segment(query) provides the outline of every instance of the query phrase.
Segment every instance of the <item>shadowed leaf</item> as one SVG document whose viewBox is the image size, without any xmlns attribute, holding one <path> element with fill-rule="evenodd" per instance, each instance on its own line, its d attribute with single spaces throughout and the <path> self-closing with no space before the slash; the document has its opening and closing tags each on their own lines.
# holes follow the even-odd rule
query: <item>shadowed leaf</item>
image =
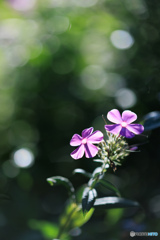
<svg viewBox="0 0 160 240">
<path fill-rule="evenodd" d="M 71 182 L 66 178 L 59 176 L 55 176 L 57 177 L 53 177 L 47 178 L 47 180 L 50 184 L 52 186 L 57 185 L 61 185 L 65 186 L 65 187 L 68 191 L 68 192 L 72 199 L 73 200 L 75 201 L 75 190 Z"/>
<path fill-rule="evenodd" d="M 120 198 L 121 195 L 119 191 L 113 184 L 108 181 L 104 179 L 101 179 L 99 182 L 101 185 L 109 190 L 112 190 L 110 191 L 115 192 Z"/>
<path fill-rule="evenodd" d="M 156 128 L 160 127 L 160 111 L 154 111 L 152 112 L 151 112 L 144 116 L 144 128 L 146 131 L 155 129 Z"/>
</svg>

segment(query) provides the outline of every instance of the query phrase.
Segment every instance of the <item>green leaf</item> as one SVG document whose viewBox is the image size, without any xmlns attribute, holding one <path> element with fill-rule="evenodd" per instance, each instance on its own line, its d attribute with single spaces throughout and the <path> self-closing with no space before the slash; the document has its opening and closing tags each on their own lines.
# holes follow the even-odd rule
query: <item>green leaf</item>
<svg viewBox="0 0 160 240">
<path fill-rule="evenodd" d="M 74 170 L 73 173 L 73 174 L 78 173 L 79 173 L 89 178 L 93 175 L 92 174 L 88 172 L 85 171 L 85 170 L 78 168 Z"/>
<path fill-rule="evenodd" d="M 92 175 L 93 175 L 93 179 L 94 178 L 101 174 L 102 170 L 102 168 L 101 167 L 97 167 L 94 171 Z M 102 175 L 103 175 L 103 174 L 102 173 Z"/>
<path fill-rule="evenodd" d="M 100 159 L 95 159 L 92 161 L 96 162 L 103 163 L 104 161 Z"/>
<path fill-rule="evenodd" d="M 62 232 L 67 232 L 76 227 L 80 227 L 88 221 L 91 217 L 94 211 L 94 208 L 93 208 L 84 216 L 81 205 L 78 205 L 70 201 L 67 205 L 64 212 L 60 218 L 60 229 L 64 231 Z"/>
<path fill-rule="evenodd" d="M 97 193 L 95 189 L 93 189 L 95 188 L 91 189 L 88 187 L 87 186 L 84 190 L 82 198 L 82 207 L 83 213 L 86 213 L 87 212 L 92 208 L 97 197 Z"/>
<path fill-rule="evenodd" d="M 113 184 L 108 181 L 104 179 L 101 179 L 99 182 L 101 185 L 109 190 L 112 190 L 110 191 L 115 192 L 120 198 L 121 195 L 119 191 Z"/>
<path fill-rule="evenodd" d="M 99 181 L 99 180 L 103 178 L 104 174 L 102 171 L 102 169 L 103 168 L 99 167 L 95 169 L 92 175 L 92 178 L 89 180 L 88 185 L 90 188 L 94 188 L 97 184 Z"/>
<path fill-rule="evenodd" d="M 94 204 L 94 208 L 101 208 L 108 209 L 117 208 L 134 207 L 138 207 L 140 206 L 138 202 L 130 200 L 124 198 L 116 197 L 106 197 L 102 198 L 97 198 Z"/>
<path fill-rule="evenodd" d="M 53 177 L 47 178 L 47 180 L 50 184 L 52 186 L 57 185 L 61 185 L 65 186 L 65 187 L 68 191 L 68 192 L 72 199 L 73 200 L 75 201 L 75 190 L 71 182 L 66 178 L 60 176 L 57 176 Z"/>
</svg>

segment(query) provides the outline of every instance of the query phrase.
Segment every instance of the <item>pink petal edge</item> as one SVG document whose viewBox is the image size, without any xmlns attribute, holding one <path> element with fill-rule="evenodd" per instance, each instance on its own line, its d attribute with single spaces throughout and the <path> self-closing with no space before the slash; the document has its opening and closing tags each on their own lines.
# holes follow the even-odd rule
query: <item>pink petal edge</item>
<svg viewBox="0 0 160 240">
<path fill-rule="evenodd" d="M 122 116 L 122 120 L 129 124 L 133 122 L 137 119 L 137 115 L 133 112 L 129 110 L 125 110 L 124 112 L 123 110 Z"/>
<path fill-rule="evenodd" d="M 87 137 L 91 135 L 93 131 L 93 127 L 89 127 L 91 128 L 84 129 L 82 132 L 82 137 L 85 138 L 89 138 Z"/>
<path fill-rule="evenodd" d="M 114 123 L 119 124 L 122 122 L 122 118 L 119 111 L 116 109 L 112 109 L 114 110 L 109 111 L 107 115 L 108 120 Z"/>
<path fill-rule="evenodd" d="M 70 154 L 72 158 L 74 158 L 76 160 L 82 158 L 84 154 L 84 145 L 83 144 L 81 145 L 77 148 Z"/>
<path fill-rule="evenodd" d="M 94 144 L 101 142 L 103 139 L 103 133 L 100 131 L 98 130 L 94 132 L 88 137 L 88 141 L 91 143 L 96 143 Z"/>
<path fill-rule="evenodd" d="M 105 125 L 105 129 L 110 132 L 114 134 L 119 134 L 122 128 L 120 124 L 116 124 L 112 125 Z"/>
<path fill-rule="evenodd" d="M 129 124 L 127 127 L 127 129 L 135 134 L 141 134 L 144 130 L 144 129 L 143 125 L 139 124 Z"/>
<path fill-rule="evenodd" d="M 79 134 L 75 134 L 71 137 L 73 138 L 70 140 L 70 145 L 73 146 L 79 146 L 81 144 L 82 138 Z"/>
</svg>

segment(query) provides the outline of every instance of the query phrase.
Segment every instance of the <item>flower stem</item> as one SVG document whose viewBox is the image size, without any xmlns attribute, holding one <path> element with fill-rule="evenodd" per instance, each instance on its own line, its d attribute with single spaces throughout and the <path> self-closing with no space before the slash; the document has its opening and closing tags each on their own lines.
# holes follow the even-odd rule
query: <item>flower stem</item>
<svg viewBox="0 0 160 240">
<path fill-rule="evenodd" d="M 69 213 L 71 214 L 68 214 L 67 218 L 64 224 L 61 226 L 60 227 L 57 237 L 57 239 L 60 239 L 62 235 L 65 231 L 69 225 L 71 221 L 73 215 L 76 210 L 77 212 L 78 207 L 77 204 L 74 204 L 74 206 L 71 212 Z"/>
</svg>

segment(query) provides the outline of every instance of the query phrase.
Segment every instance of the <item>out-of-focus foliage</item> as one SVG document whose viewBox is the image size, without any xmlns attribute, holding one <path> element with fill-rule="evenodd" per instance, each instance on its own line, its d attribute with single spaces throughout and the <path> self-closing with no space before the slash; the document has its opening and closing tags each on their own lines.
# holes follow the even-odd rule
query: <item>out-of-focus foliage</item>
<svg viewBox="0 0 160 240">
<path fill-rule="evenodd" d="M 40 221 L 34 220 L 30 220 L 29 222 L 29 226 L 34 229 L 37 230 L 39 230 L 46 239 L 51 239 L 56 238 L 56 237 L 58 234 L 58 230 L 59 230 L 58 226 L 55 225 L 55 224 L 47 222 L 48 221 Z"/>
<path fill-rule="evenodd" d="M 142 121 L 144 115 L 154 111 L 159 111 L 160 103 L 160 73 L 159 69 L 160 55 L 159 49 L 160 41 L 160 32 L 159 28 L 160 16 L 160 2 L 156 0 L 124 0 L 120 1 L 114 0 L 39 0 L 1 0 L 0 5 L 0 110 L 0 190 L 1 196 L 6 196 L 7 200 L 0 201 L 0 237 L 4 240 L 46 239 L 40 232 L 31 229 L 28 224 L 31 219 L 36 219 L 40 221 L 57 222 L 59 215 L 64 208 L 67 195 L 63 188 L 51 189 L 46 182 L 48 176 L 60 175 L 71 178 L 75 188 L 88 180 L 77 175 L 71 176 L 75 166 L 90 172 L 98 163 L 87 160 L 73 161 L 70 156 L 71 149 L 68 143 L 75 132 L 80 133 L 82 129 L 92 126 L 96 129 L 102 130 L 103 121 L 101 115 L 114 108 L 122 109 L 130 109 L 138 114 L 138 121 Z M 125 210 L 120 214 L 117 210 L 95 211 L 94 217 L 83 227 L 82 231 L 70 232 L 72 236 L 82 240 L 99 239 L 128 239 L 129 231 L 158 231 L 159 227 L 160 207 L 159 173 L 160 163 L 159 139 L 160 127 L 144 133 L 149 136 L 147 140 L 144 136 L 134 138 L 130 143 L 147 143 L 139 146 L 140 152 L 132 154 L 123 165 L 114 173 L 109 171 L 107 180 L 114 183 L 120 190 L 123 196 L 140 202 L 144 210 L 140 212 Z M 32 220 L 32 229 L 36 229 L 35 224 Z"/>
</svg>

